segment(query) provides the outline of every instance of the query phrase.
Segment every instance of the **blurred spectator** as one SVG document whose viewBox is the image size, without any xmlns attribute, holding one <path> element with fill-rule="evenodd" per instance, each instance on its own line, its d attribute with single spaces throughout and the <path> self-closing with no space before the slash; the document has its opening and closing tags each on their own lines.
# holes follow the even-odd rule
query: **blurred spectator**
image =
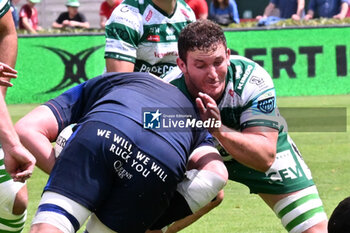
<svg viewBox="0 0 350 233">
<path fill-rule="evenodd" d="M 27 4 L 23 5 L 20 10 L 19 17 L 19 29 L 25 29 L 29 32 L 37 35 L 37 31 L 43 29 L 39 26 L 38 15 L 37 9 L 35 7 L 36 3 L 40 3 L 42 1 L 40 0 L 27 0 Z"/>
<path fill-rule="evenodd" d="M 346 15 L 348 11 L 349 5 L 348 0 L 310 0 L 308 7 L 308 11 L 306 15 L 305 16 L 305 20 L 308 20 L 314 18 L 315 11 L 317 13 L 319 17 L 330 18 L 336 18 L 341 19 L 345 18 Z"/>
<path fill-rule="evenodd" d="M 16 28 L 18 28 L 19 24 L 19 16 L 18 11 L 16 5 L 19 1 L 20 0 L 10 0 L 11 10 L 12 15 L 15 25 Z"/>
<path fill-rule="evenodd" d="M 208 17 L 208 6 L 206 1 L 204 0 L 185 0 L 185 1 L 191 8 L 194 12 L 196 17 L 196 19 L 207 19 Z"/>
<path fill-rule="evenodd" d="M 278 18 L 279 17 L 282 19 L 286 19 L 291 18 L 294 20 L 299 20 L 303 17 L 304 13 L 305 4 L 305 0 L 270 0 L 269 4 L 266 7 L 262 16 L 260 15 L 259 15 L 255 18 L 260 21 L 261 20 L 266 18 L 270 16 L 272 16 L 272 12 L 277 8 L 278 8 L 279 12 Z"/>
<path fill-rule="evenodd" d="M 78 12 L 78 8 L 80 4 L 78 0 L 68 0 L 66 4 L 67 10 L 66 12 L 61 13 L 54 23 L 52 25 L 53 28 L 64 28 L 68 27 L 73 28 L 89 28 L 90 26 L 89 22 L 87 22 L 86 18 L 83 14 Z"/>
<path fill-rule="evenodd" d="M 237 6 L 235 0 L 214 0 L 210 3 L 209 14 L 209 19 L 223 26 L 226 26 L 232 23 L 239 23 L 239 16 Z"/>
<path fill-rule="evenodd" d="M 113 11 L 122 1 L 123 0 L 107 0 L 103 2 L 102 1 L 100 8 L 100 25 L 104 30 L 106 22 L 109 18 Z"/>
</svg>

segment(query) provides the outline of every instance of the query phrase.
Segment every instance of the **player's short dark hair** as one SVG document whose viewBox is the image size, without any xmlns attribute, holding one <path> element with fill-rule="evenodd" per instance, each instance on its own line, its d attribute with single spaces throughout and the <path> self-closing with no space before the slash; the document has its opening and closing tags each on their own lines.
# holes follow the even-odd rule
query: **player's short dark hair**
<svg viewBox="0 0 350 233">
<path fill-rule="evenodd" d="M 328 233 L 349 233 L 350 231 L 350 196 L 339 203 L 338 205 L 334 210 L 329 220 L 328 225 Z"/>
<path fill-rule="evenodd" d="M 180 59 L 186 63 L 187 52 L 196 50 L 211 51 L 216 49 L 218 45 L 223 44 L 227 49 L 227 44 L 225 36 L 223 31 L 221 27 L 217 24 L 210 20 L 198 20 L 198 21 L 188 24 L 181 32 L 179 36 L 178 43 L 178 47 L 179 55 Z"/>
</svg>

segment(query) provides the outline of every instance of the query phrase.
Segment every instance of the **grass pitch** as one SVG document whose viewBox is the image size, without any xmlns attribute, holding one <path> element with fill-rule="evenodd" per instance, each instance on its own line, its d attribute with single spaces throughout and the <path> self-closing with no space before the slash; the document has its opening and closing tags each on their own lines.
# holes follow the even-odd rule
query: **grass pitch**
<svg viewBox="0 0 350 233">
<path fill-rule="evenodd" d="M 338 203 L 346 197 L 350 195 L 350 141 L 349 124 L 350 95 L 345 95 L 341 96 L 290 97 L 278 97 L 278 107 L 347 107 L 347 130 L 343 132 L 290 132 L 291 136 L 301 152 L 305 160 L 312 172 L 314 180 L 317 186 L 327 214 L 329 216 Z M 281 225 L 279 220 L 257 195 L 250 195 L 248 189 L 241 184 L 230 181 L 225 188 L 225 199 L 221 205 L 181 232 L 188 233 L 231 233 L 235 232 L 240 233 L 278 233 L 286 232 Z M 40 200 L 41 193 L 48 176 L 38 169 L 36 169 L 32 177 L 28 182 L 29 195 L 28 218 L 24 232 L 28 232 L 30 227 L 30 223 L 35 213 L 36 208 Z M 37 105 L 10 105 L 9 109 L 14 122 Z M 335 120 L 331 116 L 329 121 Z"/>
</svg>

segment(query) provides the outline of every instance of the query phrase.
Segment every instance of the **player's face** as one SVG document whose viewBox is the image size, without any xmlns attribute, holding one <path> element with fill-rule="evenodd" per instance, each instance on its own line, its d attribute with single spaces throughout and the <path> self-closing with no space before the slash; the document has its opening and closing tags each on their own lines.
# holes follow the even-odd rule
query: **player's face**
<svg viewBox="0 0 350 233">
<path fill-rule="evenodd" d="M 187 52 L 187 61 L 186 65 L 181 59 L 178 59 L 178 64 L 180 68 L 184 74 L 187 87 L 192 96 L 197 97 L 199 91 L 207 94 L 215 100 L 219 99 L 223 92 L 225 87 L 225 81 L 228 67 L 230 63 L 229 59 L 230 51 L 226 49 L 224 45 L 220 44 L 214 47 L 216 48 L 208 51 L 196 50 Z"/>
</svg>

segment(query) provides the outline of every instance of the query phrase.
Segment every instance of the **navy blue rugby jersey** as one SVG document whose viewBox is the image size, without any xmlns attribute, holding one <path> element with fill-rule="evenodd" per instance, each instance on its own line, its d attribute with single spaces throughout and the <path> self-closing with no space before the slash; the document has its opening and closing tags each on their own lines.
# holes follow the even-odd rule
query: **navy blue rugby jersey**
<svg viewBox="0 0 350 233">
<path fill-rule="evenodd" d="M 193 128 L 194 123 L 193 119 L 198 120 L 199 116 L 194 106 L 181 91 L 174 86 L 164 82 L 147 73 L 139 73 L 108 73 L 89 80 L 68 90 L 59 96 L 46 102 L 45 105 L 49 107 L 55 116 L 59 126 L 59 132 L 72 123 L 78 123 L 78 125 L 89 121 L 100 121 L 111 125 L 124 133 L 132 140 L 134 133 L 142 133 L 142 130 L 150 130 L 155 134 L 159 136 L 177 151 L 180 156 L 183 163 L 186 163 L 189 155 L 194 149 L 201 145 L 206 144 L 212 145 L 212 139 L 207 130 L 200 128 Z M 140 129 L 136 130 L 131 128 L 127 125 L 120 123 L 120 116 L 129 118 L 140 125 Z M 145 139 L 143 142 L 133 142 L 139 145 L 144 144 L 152 146 L 152 140 Z M 166 163 L 167 158 L 156 158 Z M 152 122 L 156 124 L 151 127 L 144 127 L 144 125 L 149 126 Z M 192 116 L 191 120 L 186 119 Z"/>
</svg>

